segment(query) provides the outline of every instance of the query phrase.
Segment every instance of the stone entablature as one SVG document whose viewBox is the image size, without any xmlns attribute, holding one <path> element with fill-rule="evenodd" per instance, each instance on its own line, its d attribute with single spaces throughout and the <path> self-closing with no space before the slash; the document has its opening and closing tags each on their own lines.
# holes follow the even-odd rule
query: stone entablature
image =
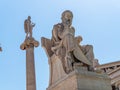
<svg viewBox="0 0 120 90">
<path fill-rule="evenodd" d="M 108 72 L 107 73 L 112 71 L 119 67 L 120 67 L 120 61 L 115 61 L 117 62 L 113 62 L 105 64 L 100 65 L 95 68 L 100 69 L 104 71 L 104 72 Z"/>
<path fill-rule="evenodd" d="M 100 65 L 95 68 L 99 69 L 108 74 L 111 79 L 111 85 L 113 86 L 113 90 L 120 90 L 120 61 L 115 61 L 117 62 L 113 62 L 105 64 Z"/>
</svg>

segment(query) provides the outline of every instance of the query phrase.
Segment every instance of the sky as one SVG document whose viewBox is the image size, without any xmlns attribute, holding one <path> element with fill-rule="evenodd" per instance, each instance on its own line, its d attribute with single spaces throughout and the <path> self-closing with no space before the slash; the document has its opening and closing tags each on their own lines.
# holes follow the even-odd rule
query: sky
<svg viewBox="0 0 120 90">
<path fill-rule="evenodd" d="M 72 25 L 75 29 L 75 36 L 81 35 L 83 39 L 83 40 L 80 45 L 86 45 L 88 44 L 93 45 L 95 58 L 97 58 L 98 59 L 100 64 L 102 64 L 116 61 L 120 60 L 120 41 L 119 43 L 120 37 L 120 0 L 0 0 L 0 42 L 3 50 L 0 54 L 0 90 L 26 90 L 26 58 L 25 54 L 26 52 L 22 50 L 20 50 L 20 46 L 23 42 L 25 38 L 24 25 L 24 20 L 29 16 L 31 16 L 31 19 L 36 25 L 33 30 L 33 37 L 40 42 L 40 46 L 36 48 L 34 52 L 35 56 L 35 64 L 36 78 L 36 82 L 37 90 L 44 90 L 48 87 L 49 79 L 49 70 L 48 59 L 46 54 L 44 50 L 41 46 L 41 37 L 45 37 L 50 39 L 52 35 L 51 32 L 54 24 L 60 23 L 61 21 L 61 16 L 62 12 L 66 10 L 70 10 L 72 11 L 74 16 Z"/>
</svg>

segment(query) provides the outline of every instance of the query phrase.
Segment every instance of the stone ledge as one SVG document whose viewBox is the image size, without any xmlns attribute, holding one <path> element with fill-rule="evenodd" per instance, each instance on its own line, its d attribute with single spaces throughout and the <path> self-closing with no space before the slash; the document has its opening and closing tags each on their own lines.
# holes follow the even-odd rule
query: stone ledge
<svg viewBox="0 0 120 90">
<path fill-rule="evenodd" d="M 97 85 L 95 84 L 100 84 L 100 85 L 105 84 L 109 87 L 104 86 L 100 88 L 102 89 L 98 89 L 99 90 L 111 90 L 110 81 L 110 80 L 107 76 L 106 74 L 99 74 L 94 72 L 86 71 L 78 69 L 74 69 L 76 70 L 70 73 L 71 74 L 66 75 L 62 78 L 51 85 L 46 89 L 49 90 L 97 90 L 97 89 Z M 89 86 L 91 88 L 93 89 L 86 89 L 84 89 L 88 87 L 87 86 Z M 84 85 L 85 83 L 83 82 L 87 82 L 88 85 Z M 71 86 L 73 86 L 73 89 L 70 89 Z M 59 87 L 59 86 L 63 86 L 64 87 Z M 62 89 L 65 88 L 67 89 Z M 83 89 L 78 89 L 81 88 Z M 91 87 L 95 87 L 93 88 Z M 89 81 L 89 84 L 88 83 Z M 92 82 L 94 83 L 91 83 Z M 84 87 L 81 87 L 82 86 Z"/>
</svg>

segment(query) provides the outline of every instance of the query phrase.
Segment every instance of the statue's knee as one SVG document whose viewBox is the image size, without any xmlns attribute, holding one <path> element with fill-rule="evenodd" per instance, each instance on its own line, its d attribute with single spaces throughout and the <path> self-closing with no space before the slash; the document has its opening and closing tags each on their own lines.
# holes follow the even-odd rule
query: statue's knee
<svg viewBox="0 0 120 90">
<path fill-rule="evenodd" d="M 93 46 L 91 45 L 86 45 L 86 48 L 93 49 Z"/>
</svg>

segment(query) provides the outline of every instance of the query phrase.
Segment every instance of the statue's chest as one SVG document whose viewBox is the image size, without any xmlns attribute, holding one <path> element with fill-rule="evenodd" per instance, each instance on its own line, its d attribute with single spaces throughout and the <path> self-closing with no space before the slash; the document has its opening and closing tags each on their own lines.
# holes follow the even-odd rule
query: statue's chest
<svg viewBox="0 0 120 90">
<path fill-rule="evenodd" d="M 68 36 L 66 35 L 74 36 L 74 30 L 71 28 L 65 28 L 63 32 L 63 37 Z"/>
</svg>

